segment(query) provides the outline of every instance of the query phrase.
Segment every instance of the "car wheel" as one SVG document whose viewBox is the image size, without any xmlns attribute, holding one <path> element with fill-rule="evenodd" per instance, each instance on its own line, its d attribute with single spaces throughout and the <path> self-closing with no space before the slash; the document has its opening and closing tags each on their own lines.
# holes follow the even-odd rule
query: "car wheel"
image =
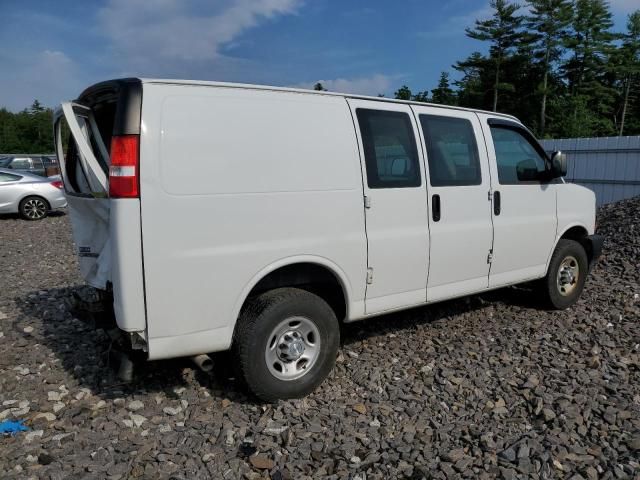
<svg viewBox="0 0 640 480">
<path fill-rule="evenodd" d="M 43 198 L 35 196 L 31 196 L 21 200 L 19 207 L 19 212 L 24 219 L 29 220 L 39 220 L 46 217 L 50 208 L 48 202 Z"/>
<path fill-rule="evenodd" d="M 548 272 L 543 285 L 548 302 L 552 308 L 560 310 L 568 308 L 577 301 L 583 289 L 588 271 L 588 260 L 585 250 L 580 243 L 573 240 L 561 239 L 558 243 L 551 259 Z"/>
<path fill-rule="evenodd" d="M 270 402 L 280 399 L 299 398 L 312 392 L 327 376 L 334 365 L 339 345 L 339 323 L 333 310 L 322 298 L 304 290 L 293 288 L 281 288 L 264 293 L 253 299 L 244 307 L 237 324 L 233 348 L 236 367 L 240 378 L 251 392 L 261 399 Z"/>
</svg>

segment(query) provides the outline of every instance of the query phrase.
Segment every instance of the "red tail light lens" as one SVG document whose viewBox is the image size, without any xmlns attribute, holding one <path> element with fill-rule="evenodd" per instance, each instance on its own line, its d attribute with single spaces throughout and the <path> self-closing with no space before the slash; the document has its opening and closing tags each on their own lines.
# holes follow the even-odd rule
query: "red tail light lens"
<svg viewBox="0 0 640 480">
<path fill-rule="evenodd" d="M 63 182 L 58 180 L 50 182 L 51 185 L 59 189 L 63 189 Z"/>
<path fill-rule="evenodd" d="M 122 135 L 112 137 L 110 156 L 111 158 L 111 164 L 109 170 L 109 196 L 113 198 L 139 198 L 139 135 Z"/>
</svg>

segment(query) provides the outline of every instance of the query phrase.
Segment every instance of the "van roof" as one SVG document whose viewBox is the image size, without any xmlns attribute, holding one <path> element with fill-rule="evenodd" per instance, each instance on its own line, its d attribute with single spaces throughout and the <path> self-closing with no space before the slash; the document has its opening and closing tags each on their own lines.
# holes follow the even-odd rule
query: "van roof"
<svg viewBox="0 0 640 480">
<path fill-rule="evenodd" d="M 427 106 L 439 108 L 450 109 L 489 114 L 495 116 L 506 118 L 520 122 L 517 118 L 511 115 L 497 112 L 431 103 L 411 101 L 369 96 L 343 93 L 284 87 L 225 82 L 193 80 L 167 79 L 161 79 L 140 78 L 141 83 L 176 85 L 199 86 L 212 86 L 232 88 L 275 91 L 299 93 L 330 96 L 339 96 L 347 98 L 360 99 L 392 103 Z"/>
</svg>

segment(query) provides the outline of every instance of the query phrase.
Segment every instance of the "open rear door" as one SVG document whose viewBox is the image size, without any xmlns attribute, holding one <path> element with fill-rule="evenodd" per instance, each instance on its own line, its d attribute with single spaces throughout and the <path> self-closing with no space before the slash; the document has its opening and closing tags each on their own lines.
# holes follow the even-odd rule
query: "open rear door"
<svg viewBox="0 0 640 480">
<path fill-rule="evenodd" d="M 109 228 L 108 170 L 110 163 L 110 158 L 91 110 L 87 107 L 73 102 L 65 102 L 54 112 L 54 136 L 57 156 L 69 206 L 69 212 L 73 228 L 74 240 L 78 250 L 80 270 L 87 283 L 99 289 L 105 289 L 111 278 L 111 254 Z"/>
</svg>

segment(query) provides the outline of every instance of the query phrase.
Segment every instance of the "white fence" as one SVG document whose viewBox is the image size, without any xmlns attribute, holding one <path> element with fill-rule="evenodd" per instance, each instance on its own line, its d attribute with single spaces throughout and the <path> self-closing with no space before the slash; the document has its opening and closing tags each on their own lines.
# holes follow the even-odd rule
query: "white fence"
<svg viewBox="0 0 640 480">
<path fill-rule="evenodd" d="M 568 162 L 568 173 L 564 180 L 582 185 L 589 188 L 596 193 L 597 206 L 640 195 L 640 136 L 627 136 L 625 137 L 577 138 L 569 139 L 545 140 L 540 141 L 544 149 L 549 152 L 560 150 L 567 154 Z"/>
</svg>

